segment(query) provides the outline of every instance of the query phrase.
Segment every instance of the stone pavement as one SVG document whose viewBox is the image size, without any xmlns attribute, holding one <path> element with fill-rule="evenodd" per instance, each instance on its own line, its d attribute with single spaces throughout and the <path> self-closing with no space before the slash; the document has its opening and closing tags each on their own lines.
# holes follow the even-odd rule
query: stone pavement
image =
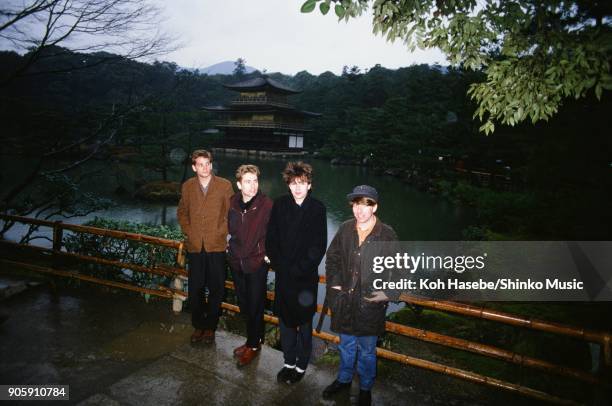
<svg viewBox="0 0 612 406">
<path fill-rule="evenodd" d="M 298 385 L 279 385 L 276 381 L 276 374 L 282 365 L 282 357 L 279 351 L 264 346 L 260 355 L 249 365 L 243 368 L 237 368 L 232 356 L 232 349 L 244 343 L 244 338 L 221 330 L 217 335 L 216 344 L 210 347 L 194 346 L 187 344 L 179 345 L 175 350 L 113 384 L 101 392 L 94 395 L 83 401 L 79 405 L 116 405 L 120 404 L 133 405 L 153 404 L 160 405 L 192 404 L 223 405 L 280 405 L 317 404 L 320 399 L 321 388 L 333 380 L 333 373 L 328 369 L 312 366 L 308 368 L 306 377 Z"/>
<path fill-rule="evenodd" d="M 304 380 L 293 386 L 277 384 L 276 374 L 283 364 L 282 352 L 266 346 L 252 364 L 237 369 L 231 351 L 244 342 L 244 337 L 222 330 L 217 332 L 216 343 L 210 347 L 189 344 L 191 329 L 188 313 L 172 314 L 170 301 L 158 300 L 147 303 L 141 296 L 121 291 L 110 291 L 82 283 L 71 286 L 56 287 L 48 283 L 31 283 L 15 277 L 0 276 L 0 284 L 26 287 L 15 291 L 0 303 L 0 310 L 9 317 L 0 324 L 0 384 L 70 384 L 70 400 L 64 404 L 102 405 L 228 405 L 347 405 L 356 403 L 358 386 L 354 383 L 351 395 L 332 401 L 321 400 L 321 392 L 335 377 L 335 367 L 327 365 L 310 365 Z M 375 404 L 407 404 L 397 396 L 404 392 L 414 400 L 416 395 L 407 388 L 377 384 Z M 36 401 L 37 406 L 47 402 Z"/>
<path fill-rule="evenodd" d="M 0 312 L 9 317 L 0 324 L 0 384 L 70 384 L 70 400 L 63 404 L 96 405 L 292 405 L 348 405 L 356 403 L 358 385 L 354 382 L 350 396 L 330 401 L 321 399 L 322 390 L 334 379 L 337 367 L 320 362 L 310 365 L 304 380 L 293 386 L 277 384 L 276 374 L 283 364 L 281 352 L 265 345 L 253 364 L 237 369 L 231 351 L 244 342 L 244 337 L 223 330 L 218 331 L 216 343 L 210 347 L 189 344 L 191 330 L 189 313 L 172 314 L 170 300 L 152 300 L 147 303 L 142 296 L 76 282 L 56 286 L 47 280 L 42 284 L 31 284 L 31 278 L 24 282 L 0 275 L 0 284 L 27 286 L 0 302 Z M 379 378 L 373 390 L 374 405 L 530 405 L 539 403 L 421 369 L 405 367 L 406 374 L 399 380 L 387 375 Z M 36 406 L 46 402 L 36 401 Z"/>
</svg>

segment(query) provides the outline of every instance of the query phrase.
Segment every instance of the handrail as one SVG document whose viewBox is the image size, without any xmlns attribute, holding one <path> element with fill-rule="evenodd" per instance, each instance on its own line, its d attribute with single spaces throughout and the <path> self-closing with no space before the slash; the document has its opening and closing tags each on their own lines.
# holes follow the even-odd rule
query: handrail
<svg viewBox="0 0 612 406">
<path fill-rule="evenodd" d="M 12 265 L 23 267 L 34 271 L 72 278 L 96 283 L 107 286 L 115 287 L 138 292 L 162 297 L 167 298 L 173 298 L 173 294 L 165 290 L 159 290 L 140 287 L 125 283 L 107 280 L 81 274 L 77 272 L 65 271 L 48 268 L 31 264 L 26 264 L 21 262 L 8 260 L 0 257 L 0 262 Z"/>
<path fill-rule="evenodd" d="M 584 340 L 585 341 L 598 343 L 603 345 L 610 342 L 611 333 L 592 330 L 570 326 L 559 323 L 546 321 L 514 315 L 510 313 L 488 309 L 483 306 L 479 307 L 463 303 L 448 301 L 441 301 L 419 298 L 415 296 L 402 293 L 399 299 L 405 302 L 437 310 L 454 313 L 487 320 L 499 322 L 505 324 L 527 328 L 535 330 L 563 335 Z"/>
<path fill-rule="evenodd" d="M 472 372 L 448 366 L 434 362 L 394 352 L 377 346 L 376 353 L 378 357 L 402 363 L 402 364 L 413 366 L 452 376 L 473 382 L 516 393 L 536 399 L 545 401 L 561 405 L 571 405 L 573 406 L 581 404 L 570 400 L 561 398 L 538 390 L 482 375 Z M 326 341 L 338 344 L 340 340 L 338 336 L 329 333 L 313 330 L 312 334 L 317 337 Z M 225 309 L 238 314 L 240 310 L 238 306 L 223 302 L 221 306 Z M 272 324 L 279 324 L 278 318 L 264 313 L 265 321 Z"/>
<path fill-rule="evenodd" d="M 571 326 L 560 323 L 547 321 L 528 317 L 524 317 L 501 311 L 488 309 L 484 306 L 476 306 L 464 303 L 449 301 L 427 299 L 404 293 L 402 293 L 399 298 L 403 302 L 445 312 L 453 313 L 471 317 L 493 321 L 508 325 L 521 327 L 539 331 L 562 335 L 604 345 L 609 344 L 612 339 L 612 333 Z M 326 279 L 324 275 L 319 275 L 319 283 L 326 284 Z"/>
<path fill-rule="evenodd" d="M 242 96 L 236 99 L 235 99 L 230 102 L 231 105 L 250 105 L 254 104 L 261 105 L 271 105 L 281 107 L 285 107 L 292 108 L 293 106 L 285 101 L 267 97 L 263 96 L 257 97 L 244 97 Z"/>
<path fill-rule="evenodd" d="M 221 127 L 233 127 L 248 128 L 252 127 L 259 128 L 282 129 L 286 130 L 303 131 L 311 131 L 310 128 L 301 124 L 297 124 L 279 122 L 275 122 L 251 120 L 215 120 L 210 123 L 214 126 Z"/>
<path fill-rule="evenodd" d="M 0 219 L 31 224 L 63 229 L 78 232 L 111 237 L 121 239 L 125 239 L 164 246 L 177 249 L 182 246 L 183 243 L 179 241 L 150 236 L 136 233 L 126 232 L 95 227 L 78 225 L 65 223 L 58 221 L 52 221 L 13 215 L 0 214 Z"/>
<path fill-rule="evenodd" d="M 162 276 L 171 277 L 175 277 L 178 275 L 185 277 L 188 275 L 184 268 L 170 267 L 158 267 L 160 266 L 148 267 L 114 260 L 110 260 L 94 256 L 89 256 L 50 249 L 42 247 L 28 245 L 28 249 L 67 258 L 71 258 L 88 262 L 112 266 L 125 269 L 129 269 L 137 272 L 150 273 Z M 0 241 L 0 244 L 17 248 L 23 247 L 23 245 L 21 244 L 9 241 Z"/>
<path fill-rule="evenodd" d="M 182 242 L 138 234 L 31 218 L 0 214 L 0 219 L 50 227 L 54 230 L 53 249 L 26 245 L 26 247 L 44 253 L 128 269 L 138 272 L 146 272 L 174 278 L 173 287 L 159 286 L 159 289 L 148 289 L 120 282 L 106 280 L 74 272 L 45 267 L 4 259 L 0 261 L 37 271 L 135 291 L 173 299 L 173 310 L 180 311 L 183 302 L 186 298 L 182 283 L 187 273 L 184 268 L 184 251 Z M 169 247 L 177 249 L 177 267 L 160 266 L 149 267 L 92 256 L 88 256 L 61 251 L 62 229 L 136 241 Z M 610 366 L 610 333 L 584 329 L 557 323 L 517 316 L 512 314 L 457 302 L 429 300 L 402 293 L 399 300 L 424 307 L 503 323 L 572 337 L 602 344 L 605 364 Z M 594 384 L 602 384 L 597 377 L 585 371 L 555 364 L 542 360 L 522 355 L 496 347 L 386 321 L 386 331 L 425 341 L 475 353 L 520 365 L 543 370 Z M 428 361 L 399 354 L 380 348 L 376 351 L 379 356 L 411 365 L 418 366 L 465 379 L 517 392 L 535 398 L 562 404 L 573 404 L 575 403 L 539 391 Z M 1 240 L 1 244 L 16 248 L 25 245 Z M 337 341 L 337 337 L 326 333 L 321 333 L 321 337 Z M 226 281 L 225 286 L 234 290 L 233 282 Z M 274 300 L 274 292 L 267 292 L 267 298 Z M 325 284 L 325 277 L 320 275 L 319 283 Z M 318 305 L 317 312 L 322 312 L 322 306 Z M 225 308 L 233 305 L 222 303 Z"/>
<path fill-rule="evenodd" d="M 128 232 L 64 223 L 60 221 L 52 221 L 5 214 L 0 214 L 0 220 L 9 221 L 49 227 L 53 229 L 52 249 L 27 245 L 28 248 L 51 254 L 56 257 L 69 257 L 74 259 L 128 269 L 139 272 L 150 273 L 173 278 L 173 286 L 177 289 L 182 289 L 184 280 L 187 274 L 185 270 L 185 257 L 184 242 Z M 162 267 L 158 266 L 148 267 L 92 256 L 88 256 L 62 251 L 63 230 L 68 230 L 80 233 L 84 233 L 140 242 L 160 246 L 172 248 L 177 250 L 175 263 L 179 267 Z M 182 309 L 182 299 L 175 295 L 172 304 L 173 311 L 179 313 Z M 102 283 L 100 279 L 91 277 L 70 275 L 62 275 L 80 279 L 84 279 L 96 283 Z M 17 245 L 21 245 L 2 240 L 2 244 Z M 116 285 L 120 282 L 106 281 Z M 116 286 L 128 289 L 123 286 Z"/>
<path fill-rule="evenodd" d="M 585 371 L 553 363 L 536 358 L 523 355 L 497 347 L 437 333 L 423 329 L 419 329 L 388 321 L 385 321 L 385 330 L 389 332 L 423 341 L 470 352 L 511 363 L 569 377 L 593 384 L 598 384 L 602 383 L 600 379 Z M 235 288 L 234 283 L 230 281 L 225 281 L 225 287 L 234 290 Z M 269 300 L 274 301 L 274 292 L 267 291 L 266 295 Z M 318 305 L 317 310 L 318 314 L 322 312 L 322 306 Z M 174 291 L 175 295 L 181 293 Z M 327 314 L 330 315 L 331 311 L 328 310 Z"/>
</svg>

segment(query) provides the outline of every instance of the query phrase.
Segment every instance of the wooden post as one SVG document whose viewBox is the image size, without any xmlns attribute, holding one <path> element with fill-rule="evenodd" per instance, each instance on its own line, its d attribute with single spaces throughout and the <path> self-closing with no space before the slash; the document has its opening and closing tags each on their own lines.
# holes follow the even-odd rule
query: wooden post
<svg viewBox="0 0 612 406">
<path fill-rule="evenodd" d="M 52 261 L 52 268 L 56 269 L 60 268 L 60 262 L 61 260 L 59 255 L 54 255 L 61 253 L 63 234 L 63 230 L 61 221 L 55 221 L 53 225 L 53 235 L 52 248 L 54 253 Z"/>
<path fill-rule="evenodd" d="M 607 333 L 601 346 L 601 350 L 602 364 L 599 372 L 603 380 L 609 382 L 612 378 L 612 337 Z"/>
<path fill-rule="evenodd" d="M 184 243 L 180 242 L 179 246 L 177 249 L 177 261 L 176 259 L 177 265 L 181 268 L 185 268 L 185 258 Z"/>
<path fill-rule="evenodd" d="M 186 297 L 175 294 L 173 295 L 172 308 L 174 313 L 179 314 L 182 310 L 182 304 Z M 177 274 L 173 281 L 173 289 L 180 291 L 183 291 L 183 287 L 184 285 L 183 281 L 184 277 Z"/>
<path fill-rule="evenodd" d="M 61 251 L 63 235 L 63 231 L 62 224 L 60 221 L 55 221 L 53 227 L 53 250 L 56 251 Z"/>
<path fill-rule="evenodd" d="M 183 269 L 185 268 L 185 259 L 184 244 L 182 241 L 177 249 L 177 257 L 176 261 L 178 266 Z M 184 297 L 180 297 L 175 294 L 173 297 L 172 308 L 174 313 L 177 314 L 181 312 L 183 303 L 185 299 Z M 184 276 L 176 275 L 173 281 L 173 287 L 174 289 L 182 291 L 184 287 Z"/>
</svg>

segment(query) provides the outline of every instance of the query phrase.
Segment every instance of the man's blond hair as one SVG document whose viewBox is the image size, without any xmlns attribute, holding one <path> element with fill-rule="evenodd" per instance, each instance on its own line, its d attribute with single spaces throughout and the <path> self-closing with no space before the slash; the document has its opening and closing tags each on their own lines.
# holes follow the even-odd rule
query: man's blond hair
<svg viewBox="0 0 612 406">
<path fill-rule="evenodd" d="M 259 168 L 255 165 L 249 164 L 245 164 L 240 166 L 239 166 L 237 170 L 235 175 L 238 182 L 240 182 L 242 178 L 246 173 L 250 173 L 255 174 L 258 178 L 260 174 L 260 172 Z"/>
</svg>

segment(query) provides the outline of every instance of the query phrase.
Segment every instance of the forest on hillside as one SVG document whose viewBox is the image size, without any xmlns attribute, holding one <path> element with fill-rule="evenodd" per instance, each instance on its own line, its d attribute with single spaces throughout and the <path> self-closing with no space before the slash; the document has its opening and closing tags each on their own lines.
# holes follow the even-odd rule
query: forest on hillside
<svg viewBox="0 0 612 406">
<path fill-rule="evenodd" d="M 366 69 L 344 67 L 342 75 L 326 72 L 316 76 L 304 71 L 291 76 L 273 72 L 268 76 L 303 92 L 290 98 L 297 108 L 324 114 L 311 122 L 314 132 L 306 141 L 306 148 L 317 156 L 337 163 L 366 165 L 477 208 L 481 223 L 466 234 L 467 239 L 608 239 L 612 218 L 608 206 L 612 192 L 612 141 L 609 135 L 610 94 L 605 91 L 601 101 L 591 98 L 567 102 L 550 122 L 498 128 L 492 136 L 478 132 L 479 122 L 472 118 L 476 107 L 466 94 L 469 84 L 484 80 L 483 74 L 439 66 L 415 65 L 391 71 L 379 65 Z M 108 159 L 113 154 L 125 154 L 158 172 L 161 180 L 167 180 L 168 168 L 174 164 L 171 151 L 213 146 L 219 136 L 206 132 L 213 117 L 201 107 L 226 103 L 236 96 L 222 85 L 254 77 L 260 73 L 207 76 L 167 62 L 142 63 L 105 53 L 81 54 L 52 48 L 25 72 L 14 75 L 25 57 L 12 52 L 0 52 L 0 112 L 3 125 L 2 156 L 26 161 L 31 169 L 24 182 L 45 182 L 57 185 L 59 175 L 73 188 L 79 183 L 70 177 L 70 166 L 86 158 Z M 32 204 L 23 196 L 27 186 L 3 187 L 3 210 L 27 214 Z M 500 175 L 508 181 L 498 187 L 479 184 L 457 172 L 457 167 Z M 1 174 L 3 186 L 11 175 L 5 171 Z"/>
</svg>

